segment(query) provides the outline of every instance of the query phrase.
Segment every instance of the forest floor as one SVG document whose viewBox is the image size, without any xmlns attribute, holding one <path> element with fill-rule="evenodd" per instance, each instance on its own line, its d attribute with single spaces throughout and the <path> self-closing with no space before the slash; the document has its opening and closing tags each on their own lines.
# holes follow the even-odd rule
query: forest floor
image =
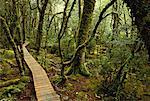
<svg viewBox="0 0 150 101">
<path fill-rule="evenodd" d="M 60 95 L 62 101 L 100 101 L 99 96 L 96 95 L 96 90 L 97 86 L 100 82 L 101 81 L 101 77 L 95 76 L 85 77 L 80 75 L 76 75 L 66 76 L 67 79 L 65 83 L 61 85 L 58 84 L 60 80 L 60 75 L 59 77 L 60 71 L 60 58 L 55 54 L 47 54 L 47 59 L 43 59 L 43 57 L 44 56 L 35 57 L 39 59 L 39 62 L 41 65 L 45 63 L 46 62 L 42 60 L 46 60 L 47 60 L 48 64 L 45 66 L 43 66 L 46 71 L 49 78 L 52 84 L 58 95 Z M 40 58 L 42 57 L 42 59 Z"/>
<path fill-rule="evenodd" d="M 30 82 L 27 83 L 23 91 L 21 91 L 21 92 L 17 97 L 17 101 L 37 101 L 36 98 L 34 87 L 33 78 L 32 80 L 31 72 L 30 74 Z"/>
<path fill-rule="evenodd" d="M 49 70 L 51 71 L 47 71 L 49 72 L 47 73 L 51 81 L 52 82 L 55 89 L 58 94 L 62 96 L 61 97 L 62 101 L 100 101 L 100 100 L 96 95 L 95 88 L 96 90 L 97 85 L 99 82 L 100 81 L 99 78 L 89 77 L 84 77 L 80 75 L 72 75 L 69 77 L 67 77 L 67 79 L 65 83 L 66 84 L 60 85 L 58 87 L 57 83 L 57 79 L 59 82 L 59 80 L 55 74 L 56 73 L 52 70 Z"/>
<path fill-rule="evenodd" d="M 1 84 L 10 80 L 13 82 L 14 79 L 14 82 L 15 83 L 2 87 L 0 87 L 0 101 L 36 101 L 35 92 L 34 93 L 34 88 L 33 83 L 34 85 L 31 75 L 27 75 L 23 77 L 20 77 L 19 73 L 17 71 L 19 70 L 16 68 L 11 68 L 6 72 L 11 72 L 12 70 L 12 73 L 11 74 L 7 74 L 7 76 L 1 75 L 0 76 L 1 79 L 0 84 Z M 19 79 L 19 81 L 15 81 L 17 79 Z"/>
<path fill-rule="evenodd" d="M 20 76 L 19 70 L 15 62 L 14 55 L 13 57 L 13 52 L 10 50 L 6 50 L 6 52 L 0 52 L 0 58 L 1 56 L 0 65 L 0 101 L 36 101 L 36 99 L 34 89 L 32 77 L 30 72 L 27 67 L 26 69 L 25 76 Z"/>
<path fill-rule="evenodd" d="M 94 72 L 94 70 L 92 67 L 87 69 L 89 69 L 89 70 L 93 75 L 89 77 L 85 77 L 80 75 L 73 75 L 65 77 L 67 78 L 67 79 L 65 83 L 61 85 L 58 84 L 60 79 L 60 76 L 57 76 L 60 74 L 60 70 L 59 65 L 60 59 L 57 55 L 53 54 L 47 54 L 46 61 L 47 59 L 47 65 L 42 67 L 46 70 L 46 71 L 49 78 L 53 86 L 57 93 L 58 94 L 61 96 L 61 100 L 64 101 L 101 101 L 101 98 L 96 93 L 99 85 L 101 85 L 103 79 L 102 75 L 97 75 L 97 68 Z M 22 77 L 19 75 L 19 71 L 16 65 L 14 58 L 10 57 L 12 58 L 8 58 L 5 60 L 0 59 L 0 101 L 6 100 L 7 101 L 36 101 L 32 77 L 30 72 L 27 69 L 26 75 Z M 148 85 L 146 86 L 142 84 L 141 83 L 140 81 L 136 81 L 130 77 L 128 81 L 126 81 L 126 92 L 129 92 L 126 94 L 131 94 L 132 96 L 132 91 L 136 90 L 137 94 L 141 95 L 145 93 L 143 90 L 144 89 L 149 92 L 150 90 L 148 87 L 150 86 Z M 36 57 L 41 65 L 45 63 L 43 58 L 44 57 L 40 55 L 39 57 Z M 1 85 L 5 85 L 3 83 L 8 81 L 11 80 L 11 82 L 16 82 L 12 84 L 10 84 L 7 86 L 1 87 Z M 150 97 L 148 95 L 148 99 L 147 97 L 142 100 L 139 99 L 138 101 L 149 101 Z M 149 67 L 148 64 L 146 67 L 150 68 Z M 111 100 L 105 100 L 108 101 L 113 101 Z M 18 81 L 15 80 L 17 79 Z"/>
<path fill-rule="evenodd" d="M 92 67 L 87 69 L 89 69 L 89 70 L 92 74 L 93 75 L 89 77 L 85 77 L 80 75 L 76 75 L 66 76 L 67 79 L 65 83 L 61 85 L 58 84 L 59 80 L 60 82 L 60 77 L 58 76 L 60 73 L 59 69 L 58 71 L 59 66 L 58 61 L 60 61 L 59 57 L 53 54 L 49 54 L 47 58 L 51 61 L 51 65 L 47 66 L 49 67 L 43 68 L 45 69 L 50 80 L 58 95 L 59 94 L 61 96 L 61 100 L 64 101 L 100 101 L 103 99 L 95 93 L 97 92 L 99 86 L 102 84 L 102 80 L 104 80 L 103 75 L 99 75 Z M 134 93 L 134 89 L 136 92 L 138 96 L 139 94 L 139 98 L 137 95 L 137 99 L 134 101 L 149 101 L 150 97 L 149 95 L 147 96 L 141 94 L 144 94 L 146 91 L 147 93 L 150 91 L 150 87 L 149 85 L 145 85 L 143 84 L 139 81 L 134 81 L 134 78 L 132 79 L 129 78 L 127 82 L 126 80 L 126 84 L 125 87 L 126 87 L 124 91 L 127 92 L 127 96 L 131 95 Z M 111 98 L 107 97 L 109 98 L 103 101 L 112 101 Z M 128 101 L 132 101 L 134 100 L 130 100 Z M 150 67 L 148 66 L 147 66 L 148 68 Z M 150 81 L 145 81 L 148 82 Z"/>
</svg>

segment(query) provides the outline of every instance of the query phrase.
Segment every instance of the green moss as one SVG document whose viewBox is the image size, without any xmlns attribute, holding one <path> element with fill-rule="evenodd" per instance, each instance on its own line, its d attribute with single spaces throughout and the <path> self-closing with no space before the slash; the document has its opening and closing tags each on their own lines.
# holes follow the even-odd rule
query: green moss
<svg viewBox="0 0 150 101">
<path fill-rule="evenodd" d="M 92 78 L 94 79 L 91 79 L 87 81 L 88 85 L 87 86 L 88 88 L 93 90 L 94 92 L 97 88 L 97 87 L 100 83 L 100 81 L 96 79 Z"/>
<path fill-rule="evenodd" d="M 21 82 L 28 83 L 26 82 L 30 82 L 30 77 L 28 76 L 25 76 L 21 77 Z"/>
<path fill-rule="evenodd" d="M 66 73 L 66 75 L 72 75 L 70 74 L 77 75 L 78 74 L 89 77 L 91 74 L 87 69 L 86 65 L 83 64 L 79 66 L 75 66 L 68 68 L 68 69 Z"/>
<path fill-rule="evenodd" d="M 14 70 L 7 67 L 0 69 L 0 75 L 4 77 L 5 76 L 7 76 L 15 73 L 15 71 Z"/>
<path fill-rule="evenodd" d="M 87 100 L 87 96 L 86 92 L 80 91 L 82 92 L 76 92 L 77 98 L 78 100 L 87 101 L 88 99 Z"/>
<path fill-rule="evenodd" d="M 25 88 L 25 87 L 30 80 L 31 79 L 27 76 L 23 76 L 23 77 L 17 79 L 11 80 L 4 82 L 5 81 L 0 81 L 0 85 L 8 85 L 6 86 L 2 86 L 4 87 L 0 88 L 0 99 L 6 99 L 6 101 L 16 101 L 15 97 L 22 92 Z"/>
<path fill-rule="evenodd" d="M 66 87 L 65 86 L 66 90 L 74 90 L 73 84 L 69 83 L 68 83 L 65 85 Z"/>
<path fill-rule="evenodd" d="M 134 96 L 134 98 L 142 96 L 144 93 L 144 88 L 143 90 L 144 86 L 141 81 L 137 80 L 135 79 L 137 78 L 131 77 L 129 78 L 128 79 L 125 84 L 125 89 L 124 89 L 126 93 L 128 93 L 129 98 L 133 98 Z M 133 94 L 134 94 L 134 95 L 133 96 Z"/>
</svg>

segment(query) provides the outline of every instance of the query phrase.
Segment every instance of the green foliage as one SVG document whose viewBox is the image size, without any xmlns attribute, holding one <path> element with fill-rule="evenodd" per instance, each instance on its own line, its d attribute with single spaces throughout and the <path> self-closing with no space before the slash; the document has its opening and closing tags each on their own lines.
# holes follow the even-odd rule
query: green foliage
<svg viewBox="0 0 150 101">
<path fill-rule="evenodd" d="M 20 83 L 16 85 L 12 85 L 7 87 L 5 87 L 1 89 L 0 90 L 1 91 L 0 96 L 1 100 L 3 98 L 9 97 L 8 98 L 20 93 L 25 87 L 25 83 L 20 82 Z"/>
<path fill-rule="evenodd" d="M 61 44 L 62 48 L 63 56 L 65 60 L 67 60 L 71 59 L 75 51 L 75 46 L 76 46 L 73 38 L 69 36 L 68 37 L 66 40 L 62 40 L 62 46 Z"/>
<path fill-rule="evenodd" d="M 1 68 L 0 71 L 0 76 L 5 77 L 9 75 L 14 74 L 14 70 L 7 67 L 3 67 L 5 68 Z M 6 79 L 7 79 L 7 78 L 6 77 Z"/>
<path fill-rule="evenodd" d="M 63 77 L 62 77 L 58 75 L 56 76 L 51 80 L 54 84 L 58 85 L 63 81 Z"/>
<path fill-rule="evenodd" d="M 99 64 L 102 65 L 98 67 L 100 68 L 99 70 L 101 75 L 103 76 L 104 80 L 100 83 L 98 93 L 102 95 L 100 96 L 105 96 L 104 99 L 111 95 L 112 96 L 113 96 L 115 100 L 116 98 L 121 100 L 126 99 L 135 100 L 139 98 L 143 95 L 143 85 L 139 79 L 144 79 L 145 82 L 148 75 L 146 75 L 150 72 L 142 67 L 146 64 L 146 53 L 144 48 L 144 50 L 140 50 L 138 53 L 134 53 L 134 56 L 130 58 L 129 57 L 132 56 L 132 50 L 134 39 L 133 41 L 130 39 L 122 39 L 115 42 L 116 41 L 111 41 L 111 43 L 107 43 L 108 46 L 111 46 L 109 51 L 107 51 L 106 56 L 102 56 L 100 59 Z M 118 85 L 115 80 L 116 80 L 116 76 L 118 72 L 121 67 L 126 61 L 126 63 L 123 67 L 122 73 L 120 75 L 122 79 L 126 72 L 132 76 L 130 77 L 134 77 L 135 74 L 137 76 L 134 79 L 137 85 L 134 85 L 135 87 L 140 89 L 135 89 L 132 87 L 133 89 L 131 89 L 128 91 L 133 93 L 127 93 L 124 91 L 128 88 L 126 88 L 126 84 L 130 83 L 133 84 L 133 81 L 128 82 L 124 82 L 124 81 Z M 130 79 L 129 76 L 126 76 L 125 79 Z M 145 75 L 145 77 L 143 78 L 143 75 Z M 127 97 L 130 96 L 129 98 Z M 129 58 L 129 60 L 127 59 Z M 143 74 L 142 72 L 143 70 Z M 119 82 L 121 82 L 120 80 Z M 125 85 L 125 89 L 124 87 Z M 137 86 L 139 87 L 136 87 Z M 133 94 L 135 95 L 132 95 Z M 133 98 L 130 98 L 131 97 Z"/>
<path fill-rule="evenodd" d="M 112 7 L 107 10 L 103 16 L 104 17 L 108 14 L 110 15 L 103 20 L 100 25 L 98 29 L 95 37 L 86 47 L 86 62 L 82 64 L 82 67 L 87 67 L 82 70 L 78 69 L 78 71 L 86 74 L 86 69 L 90 70 L 91 76 L 93 78 L 97 78 L 88 81 L 90 85 L 86 86 L 99 94 L 104 100 L 129 100 L 133 101 L 138 99 L 142 97 L 146 93 L 148 93 L 146 85 L 150 85 L 150 72 L 149 65 L 147 65 L 147 53 L 146 49 L 142 46 L 137 45 L 141 42 L 137 37 L 139 38 L 137 29 L 133 25 L 132 20 L 135 20 L 130 18 L 131 14 L 129 13 L 130 9 L 126 7 L 122 0 L 118 0 Z M 47 25 L 49 24 L 48 18 L 52 18 L 53 14 L 63 11 L 64 5 L 63 0 L 50 0 L 46 12 L 44 20 L 43 29 L 43 38 L 41 43 L 42 45 L 40 55 L 35 55 L 39 63 L 47 70 L 52 66 L 50 59 L 54 59 L 52 62 L 56 61 L 60 63 L 60 59 L 52 58 L 58 56 L 59 56 L 57 35 L 60 29 L 60 26 L 62 22 L 62 14 L 56 15 L 54 19 L 47 35 L 46 34 Z M 66 29 L 61 41 L 61 49 L 63 57 L 63 61 L 70 60 L 73 55 L 75 51 L 76 45 L 76 38 L 78 34 L 79 24 L 80 21 L 78 15 L 78 5 L 76 5 L 69 20 L 67 29 Z M 22 5 L 27 5 L 25 13 L 25 25 L 26 39 L 31 42 L 30 47 L 33 54 L 36 52 L 34 50 L 35 46 L 35 37 L 37 32 L 38 18 L 38 9 L 31 10 L 29 6 L 33 8 L 37 6 L 35 0 L 31 0 L 31 5 L 28 5 L 29 1 Z M 10 48 L 6 38 L 5 34 L 0 27 L 0 48 L 6 48 L 4 49 L 0 49 L 0 77 L 3 77 L 3 80 L 8 80 L 7 76 L 8 76 L 16 72 L 13 69 L 7 68 L 12 63 L 14 58 L 14 54 L 12 50 L 5 50 Z M 9 3 L 9 0 L 0 0 L 0 16 L 6 18 L 10 30 L 14 30 L 14 34 L 14 38 L 18 38 L 18 34 L 15 28 L 14 28 L 17 16 L 15 16 L 14 7 L 13 2 Z M 30 82 L 30 78 L 27 76 L 23 76 L 18 84 L 3 88 L 0 93 L 1 96 L 10 97 L 7 99 L 2 100 L 13 100 L 11 97 L 12 95 L 19 94 L 24 88 L 26 83 Z M 91 28 L 88 34 L 89 36 L 98 18 L 100 12 L 110 0 L 96 0 L 96 5 L 95 10 L 93 16 L 94 22 L 93 20 Z M 137 13 L 141 16 L 143 10 L 146 14 L 149 10 L 149 6 L 146 0 L 138 1 L 141 2 L 141 7 L 138 7 L 138 5 L 133 5 L 137 0 L 124 0 L 128 3 L 127 1 L 131 1 L 131 5 L 127 5 L 137 8 L 138 12 L 132 12 L 136 14 Z M 142 15 L 145 16 L 138 19 L 142 18 L 143 22 L 140 25 L 150 22 L 150 15 L 149 13 L 146 15 Z M 59 76 L 55 76 L 52 80 L 53 83 L 57 85 L 64 79 Z M 76 94 L 80 101 L 83 97 L 87 98 L 86 92 L 81 91 Z M 21 18 L 23 18 L 21 13 L 19 10 L 19 6 L 23 2 L 18 2 L 16 7 L 19 12 L 17 12 Z M 72 84 L 70 83 L 65 85 L 67 89 L 74 89 Z M 70 77 L 73 80 L 77 80 L 81 77 L 77 75 L 74 75 Z M 142 47 L 139 51 L 133 54 L 133 50 L 138 47 Z M 72 1 L 70 1 L 66 12 L 68 16 L 68 14 Z M 118 72 L 122 66 L 123 65 L 122 73 L 121 71 L 120 75 Z M 65 67 L 65 71 L 70 70 L 77 74 L 72 70 Z M 117 15 L 116 19 L 113 15 Z M 117 22 L 116 26 L 113 22 Z M 46 47 L 45 45 L 46 39 L 47 40 Z M 110 14 L 111 12 L 116 14 Z M 116 76 L 119 75 L 119 77 Z"/>
<path fill-rule="evenodd" d="M 59 44 L 56 43 L 52 44 L 52 45 L 48 47 L 48 53 L 55 54 L 59 55 L 57 54 L 59 54 L 58 51 L 58 45 Z"/>
<path fill-rule="evenodd" d="M 0 72 L 1 70 L 0 75 L 3 74 L 5 74 L 6 73 L 7 74 L 5 75 L 10 74 L 13 72 L 11 68 L 9 71 L 8 66 L 9 68 L 10 64 L 14 65 L 14 52 L 12 50 L 8 50 L 0 49 L 0 63 L 2 66 L 2 68 L 0 68 L 1 69 Z M 8 73 L 5 72 L 10 72 Z M 4 68 L 5 67 L 7 68 Z"/>
<path fill-rule="evenodd" d="M 14 57 L 14 52 L 11 50 L 5 50 L 4 53 L 4 58 L 13 59 Z"/>
<path fill-rule="evenodd" d="M 26 84 L 30 81 L 30 78 L 28 76 L 25 76 L 21 77 L 21 78 L 18 83 L 13 84 L 9 86 L 1 88 L 0 91 L 0 99 L 4 99 L 4 101 L 6 100 L 7 101 L 6 99 L 7 98 L 12 100 L 7 100 L 10 101 L 15 101 L 15 96 L 16 96 L 22 92 L 25 88 Z"/>
<path fill-rule="evenodd" d="M 73 84 L 69 83 L 65 84 L 66 91 L 67 90 L 74 90 Z"/>
<path fill-rule="evenodd" d="M 86 92 L 80 91 L 82 92 L 76 92 L 77 98 L 77 100 L 87 101 L 88 100 Z"/>
<path fill-rule="evenodd" d="M 87 52 L 90 54 L 94 54 L 93 53 L 95 49 L 96 44 L 96 40 L 92 40 L 86 47 L 87 48 Z"/>
<path fill-rule="evenodd" d="M 144 93 L 144 86 L 141 81 L 137 80 L 137 78 L 133 75 L 129 75 L 129 76 L 125 84 L 125 86 L 124 93 L 128 95 L 127 96 L 126 95 L 127 99 L 133 100 L 137 100 L 138 98 L 142 98 L 141 97 Z"/>
<path fill-rule="evenodd" d="M 13 97 L 8 97 L 10 98 L 2 98 L 1 101 L 16 101 L 17 99 Z"/>
<path fill-rule="evenodd" d="M 21 82 L 26 83 L 30 82 L 30 77 L 28 76 L 24 76 L 22 77 L 21 78 Z"/>
<path fill-rule="evenodd" d="M 0 49 L 0 57 L 4 59 L 13 59 L 14 57 L 14 52 L 12 50 L 8 50 Z"/>
</svg>

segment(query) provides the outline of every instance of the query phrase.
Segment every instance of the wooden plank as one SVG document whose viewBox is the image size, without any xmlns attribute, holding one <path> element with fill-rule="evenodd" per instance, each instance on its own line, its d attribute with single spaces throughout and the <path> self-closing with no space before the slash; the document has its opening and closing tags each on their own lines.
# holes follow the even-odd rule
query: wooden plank
<svg viewBox="0 0 150 101">
<path fill-rule="evenodd" d="M 36 91 L 36 96 L 38 101 L 60 101 L 60 97 L 58 96 L 54 90 L 52 85 L 51 84 L 47 75 L 45 71 L 32 56 L 31 54 L 30 56 L 30 54 L 25 47 L 25 45 L 23 45 L 24 57 L 25 61 L 32 73 L 34 83 L 35 93 Z"/>
</svg>

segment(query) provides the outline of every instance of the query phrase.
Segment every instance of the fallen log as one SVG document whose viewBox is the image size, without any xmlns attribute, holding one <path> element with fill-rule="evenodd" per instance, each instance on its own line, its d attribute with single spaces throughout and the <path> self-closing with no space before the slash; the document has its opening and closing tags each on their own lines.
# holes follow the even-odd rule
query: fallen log
<svg viewBox="0 0 150 101">
<path fill-rule="evenodd" d="M 0 84 L 0 88 L 9 86 L 15 84 L 19 83 L 20 79 L 17 78 L 17 79 L 10 80 L 2 82 L 1 80 Z"/>
</svg>

